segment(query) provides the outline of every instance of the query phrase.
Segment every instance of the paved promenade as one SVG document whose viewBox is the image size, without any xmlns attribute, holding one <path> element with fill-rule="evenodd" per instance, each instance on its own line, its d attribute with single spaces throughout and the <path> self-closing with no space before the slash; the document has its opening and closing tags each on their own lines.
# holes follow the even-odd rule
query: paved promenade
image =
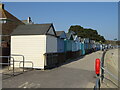
<svg viewBox="0 0 120 90">
<path fill-rule="evenodd" d="M 96 57 L 97 58 L 101 58 L 102 56 L 102 51 L 98 51 L 91 54 L 86 55 L 80 58 L 73 61 L 66 62 L 65 64 L 59 67 L 49 70 L 41 71 L 43 70 L 35 70 L 27 72 L 26 72 L 23 74 L 10 78 L 4 79 L 3 82 L 3 88 L 93 88 L 95 84 L 95 79 L 96 81 L 94 67 Z"/>
</svg>

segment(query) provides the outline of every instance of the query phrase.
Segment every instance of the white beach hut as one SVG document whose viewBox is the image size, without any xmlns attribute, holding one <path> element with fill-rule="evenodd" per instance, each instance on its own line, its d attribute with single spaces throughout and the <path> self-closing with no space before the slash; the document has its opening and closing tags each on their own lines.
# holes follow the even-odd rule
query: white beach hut
<svg viewBox="0 0 120 90">
<path fill-rule="evenodd" d="M 15 54 L 24 55 L 25 59 L 25 67 L 27 68 L 31 68 L 31 63 L 27 63 L 27 61 L 29 61 L 33 62 L 33 68 L 41 69 L 45 69 L 44 68 L 46 65 L 45 61 L 46 59 L 44 55 L 46 53 L 52 53 L 57 52 L 57 39 L 55 30 L 53 24 L 32 24 L 30 25 L 21 25 L 16 28 L 13 32 L 11 38 L 11 54 Z M 15 67 L 19 67 L 19 62 L 15 62 Z M 14 55 L 15 60 L 21 60 L 21 57 L 15 57 Z M 20 66 L 22 67 L 23 64 L 21 62 Z"/>
</svg>

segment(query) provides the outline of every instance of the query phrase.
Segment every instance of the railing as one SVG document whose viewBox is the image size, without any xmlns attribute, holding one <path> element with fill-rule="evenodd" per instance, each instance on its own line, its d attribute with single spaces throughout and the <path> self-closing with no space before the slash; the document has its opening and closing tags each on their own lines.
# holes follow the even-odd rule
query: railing
<svg viewBox="0 0 120 90">
<path fill-rule="evenodd" d="M 120 82 L 120 81 L 116 76 L 111 73 L 106 69 L 104 67 L 104 58 L 106 51 L 106 49 L 103 53 L 101 60 L 101 68 L 100 66 L 101 70 L 101 76 L 97 77 L 95 87 L 94 85 L 94 90 L 100 90 L 101 83 L 99 82 L 102 81 L 103 83 L 104 75 L 105 71 L 107 73 L 111 76 L 116 80 Z M 100 81 L 100 79 L 101 79 L 101 80 Z M 116 84 L 116 86 L 117 86 L 117 85 Z"/>
<path fill-rule="evenodd" d="M 101 86 L 100 82 L 100 78 L 98 77 L 96 80 L 95 87 L 94 85 L 94 90 L 100 90 L 100 86 Z"/>
<path fill-rule="evenodd" d="M 100 90 L 101 83 L 100 80 L 101 78 L 103 82 L 104 75 L 104 71 L 105 70 L 101 69 L 101 76 L 97 76 L 96 82 L 94 88 L 94 90 Z M 99 67 L 103 67 L 104 65 L 104 58 L 106 51 L 107 50 L 103 51 L 103 54 L 101 60 L 101 66 Z"/>
<path fill-rule="evenodd" d="M 23 71 L 24 73 L 24 69 L 25 57 L 23 55 L 15 54 L 11 54 L 11 56 L 17 56 L 17 57 L 21 56 L 22 57 L 22 61 L 16 61 L 15 59 L 15 62 L 21 62 L 19 63 L 23 62 Z M 20 63 L 19 66 L 20 68 Z"/>
<path fill-rule="evenodd" d="M 101 61 L 101 68 L 100 66 L 101 70 L 101 79 L 103 82 L 104 77 L 105 79 L 104 74 L 105 72 L 114 78 L 115 80 L 120 81 L 118 78 L 119 77 L 117 77 L 110 72 L 106 69 L 104 67 L 104 57 L 107 50 L 103 52 L 103 55 Z"/>
<path fill-rule="evenodd" d="M 112 76 L 115 80 L 120 81 L 117 77 L 104 68 L 102 66 L 101 69 L 104 69 L 102 70 L 107 71 L 105 72 Z"/>
<path fill-rule="evenodd" d="M 103 80 L 104 76 L 105 75 L 101 75 L 100 77 L 97 77 L 96 82 L 94 88 L 94 90 L 100 90 L 101 83 L 100 82 L 100 78 Z M 120 82 L 120 80 L 114 75 L 104 68 L 102 66 L 101 69 L 102 70 L 109 74 L 110 75 L 116 80 Z M 117 87 L 119 86 L 114 83 Z"/>
<path fill-rule="evenodd" d="M 20 69 L 20 64 L 23 63 L 23 73 L 25 69 L 25 63 L 31 63 L 32 64 L 32 68 L 33 68 L 33 64 L 34 65 L 32 61 L 25 61 L 25 59 L 24 55 L 16 54 L 11 54 L 11 56 L 19 56 L 17 57 L 21 56 L 22 57 L 22 61 L 16 61 L 15 59 L 15 62 L 21 62 L 19 63 L 19 67 Z"/>
<path fill-rule="evenodd" d="M 21 69 L 20 64 L 23 63 L 23 67 L 22 65 L 23 71 L 22 70 L 23 74 L 25 70 L 25 63 L 31 63 L 32 64 L 32 68 L 33 68 L 33 64 L 34 65 L 32 61 L 25 61 L 25 59 L 24 55 L 14 54 L 9 55 L 11 56 L 0 56 L 0 58 L 8 58 L 8 63 L 2 63 L 1 61 L 0 65 L 8 65 L 8 71 L 9 69 L 10 71 L 9 67 L 12 65 L 13 65 L 12 69 L 13 67 L 12 71 L 13 69 L 13 74 L 12 74 L 14 77 L 15 73 L 15 62 L 19 62 L 19 69 L 20 67 Z M 15 57 L 22 57 L 22 60 L 15 60 Z"/>
<path fill-rule="evenodd" d="M 13 77 L 15 75 L 14 72 L 15 72 L 14 69 L 15 71 L 14 66 L 14 61 L 15 61 L 13 57 L 7 56 L 0 56 L 0 58 L 8 58 L 8 63 L 0 63 L 0 65 L 8 65 L 8 71 L 9 69 L 10 64 L 13 65 Z M 10 61 L 11 63 L 11 58 L 13 60 L 13 64 L 9 63 Z"/>
<path fill-rule="evenodd" d="M 33 68 L 33 64 L 34 65 L 32 61 L 24 61 L 25 64 L 26 63 L 31 63 L 32 64 L 32 68 Z M 20 68 L 20 65 L 23 61 L 20 61 L 19 66 Z M 24 68 L 25 68 L 25 67 L 24 66 Z"/>
<path fill-rule="evenodd" d="M 24 71 L 24 56 L 22 55 L 13 54 L 9 56 L 0 56 L 0 58 L 8 58 L 8 63 L 0 63 L 0 65 L 8 65 L 8 71 L 9 69 L 10 71 L 9 67 L 12 65 L 13 65 L 12 68 L 13 68 L 12 70 L 13 72 L 12 74 L 14 77 L 15 73 L 15 62 L 22 62 L 20 61 L 16 61 L 14 57 L 12 56 L 21 56 L 23 59 L 22 63 L 23 61 L 23 73 Z"/>
</svg>

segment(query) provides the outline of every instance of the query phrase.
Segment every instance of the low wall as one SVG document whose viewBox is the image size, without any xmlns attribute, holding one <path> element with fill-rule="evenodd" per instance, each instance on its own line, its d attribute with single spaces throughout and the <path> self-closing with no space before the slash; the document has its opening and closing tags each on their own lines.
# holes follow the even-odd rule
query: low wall
<svg viewBox="0 0 120 90">
<path fill-rule="evenodd" d="M 45 54 L 46 62 L 45 60 L 46 64 L 45 68 L 50 68 L 58 66 L 64 63 L 65 62 L 70 59 L 74 59 L 79 57 L 79 55 L 80 57 L 82 53 L 80 49 L 80 51 L 70 52 L 72 51 L 60 53 L 47 53 Z"/>
</svg>

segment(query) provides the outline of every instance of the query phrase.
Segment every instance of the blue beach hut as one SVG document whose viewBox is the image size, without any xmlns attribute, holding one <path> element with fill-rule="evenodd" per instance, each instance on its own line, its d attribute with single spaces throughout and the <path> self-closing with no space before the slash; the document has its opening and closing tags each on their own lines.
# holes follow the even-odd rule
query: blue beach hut
<svg viewBox="0 0 120 90">
<path fill-rule="evenodd" d="M 66 37 L 67 37 L 64 41 L 64 48 L 65 52 L 72 51 L 72 47 L 73 39 L 73 35 L 70 33 L 66 33 Z"/>
<path fill-rule="evenodd" d="M 66 33 L 63 31 L 56 31 L 57 37 L 57 52 L 65 52 L 64 43 L 64 39 L 66 39 Z"/>
</svg>

